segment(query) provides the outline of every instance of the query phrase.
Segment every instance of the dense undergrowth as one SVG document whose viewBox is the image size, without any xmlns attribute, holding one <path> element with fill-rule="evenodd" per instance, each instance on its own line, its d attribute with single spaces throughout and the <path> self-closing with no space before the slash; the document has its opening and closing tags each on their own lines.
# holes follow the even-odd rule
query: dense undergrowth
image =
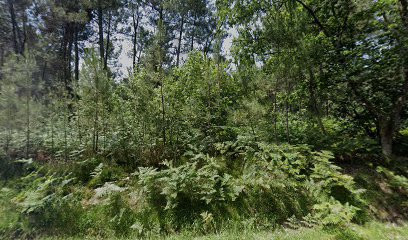
<svg viewBox="0 0 408 240">
<path fill-rule="evenodd" d="M 259 96 L 253 99 L 250 94 L 240 96 L 240 84 L 212 61 L 194 52 L 185 64 L 167 77 L 166 113 L 162 110 L 161 93 L 150 85 L 153 78 L 145 69 L 135 73 L 127 83 L 115 86 L 103 72 L 97 71 L 99 64 L 95 56 L 90 56 L 84 67 L 84 74 L 88 83 L 78 89 L 81 99 L 70 106 L 76 110 L 70 113 L 69 102 L 55 102 L 51 119 L 44 119 L 51 107 L 40 106 L 36 121 L 31 113 L 31 129 L 17 126 L 10 131 L 1 131 L 0 168 L 0 236 L 5 239 L 27 239 L 48 237 L 101 238 L 154 238 L 184 234 L 195 236 L 242 230 L 250 232 L 268 231 L 283 227 L 290 229 L 318 229 L 341 232 L 354 224 L 363 224 L 375 220 L 403 224 L 408 218 L 407 163 L 403 158 L 384 158 L 376 138 L 370 138 L 348 120 L 328 116 L 321 119 L 321 126 L 300 111 L 295 113 L 273 110 L 266 100 L 261 83 L 253 87 Z M 407 133 L 405 128 L 395 137 L 394 152 L 400 156 L 407 156 Z M 105 81 L 107 89 L 103 98 L 97 96 L 102 92 L 92 87 L 94 78 Z M 212 84 L 214 79 L 219 80 L 218 84 Z"/>
<path fill-rule="evenodd" d="M 351 223 L 361 224 L 377 219 L 403 223 L 408 212 L 407 189 L 408 181 L 406 177 L 384 167 L 365 165 L 339 168 L 335 163 L 333 154 L 327 151 L 315 151 L 305 145 L 272 144 L 254 141 L 249 138 L 239 137 L 236 141 L 215 144 L 216 151 L 211 155 L 198 152 L 193 148 L 185 153 L 177 162 L 166 161 L 158 167 L 140 167 L 133 171 L 125 171 L 126 169 L 102 156 L 87 158 L 77 162 L 61 163 L 39 163 L 30 159 L 15 160 L 12 165 L 21 172 L 21 176 L 2 181 L 1 196 L 0 233 L 3 238 L 28 238 L 50 236 L 66 236 L 107 238 L 118 237 L 147 237 L 169 235 L 187 231 L 196 235 L 217 233 L 223 229 L 251 229 L 256 231 L 285 226 L 289 228 L 322 227 L 327 230 L 344 228 Z"/>
</svg>

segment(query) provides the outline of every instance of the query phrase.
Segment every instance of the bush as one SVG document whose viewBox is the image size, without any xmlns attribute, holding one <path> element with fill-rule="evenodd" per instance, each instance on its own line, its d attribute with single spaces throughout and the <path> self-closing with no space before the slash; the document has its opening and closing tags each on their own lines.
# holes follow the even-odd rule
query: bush
<svg viewBox="0 0 408 240">
<path fill-rule="evenodd" d="M 361 191 L 356 189 L 352 178 L 339 172 L 340 168 L 334 165 L 329 160 L 334 157 L 328 152 L 313 152 L 307 146 L 273 145 L 262 143 L 251 143 L 245 144 L 241 142 L 225 144 L 217 148 L 229 158 L 213 157 L 202 154 L 198 154 L 176 167 L 170 162 L 166 164 L 164 169 L 160 170 L 152 168 L 140 168 L 138 174 L 138 182 L 147 196 L 151 205 L 161 214 L 170 218 L 170 225 L 177 229 L 182 225 L 190 225 L 202 218 L 204 212 L 208 216 L 213 216 L 216 225 L 227 219 L 257 218 L 260 222 L 264 217 L 273 223 L 281 223 L 293 215 L 300 218 L 309 214 L 309 218 L 322 220 L 321 224 L 334 225 L 343 224 L 356 218 L 359 213 L 359 207 L 364 207 L 364 203 L 359 196 Z M 230 161 L 239 161 L 242 167 L 238 170 Z M 345 192 L 348 197 L 343 197 Z"/>
<path fill-rule="evenodd" d="M 65 234 L 79 236 L 91 235 L 98 237 L 126 236 L 133 234 L 144 236 L 161 232 L 170 233 L 187 229 L 197 232 L 214 232 L 232 223 L 238 227 L 270 227 L 290 221 L 294 222 L 298 221 L 309 225 L 320 224 L 326 226 L 343 226 L 352 221 L 359 220 L 365 211 L 365 205 L 360 196 L 361 190 L 356 189 L 353 179 L 349 176 L 341 173 L 341 169 L 330 162 L 334 155 L 327 151 L 315 152 L 305 145 L 278 145 L 252 141 L 251 138 L 238 138 L 237 141 L 214 145 L 215 153 L 212 157 L 192 147 L 177 163 L 167 162 L 160 168 L 141 168 L 136 172 L 134 180 L 127 178 L 121 168 L 110 165 L 96 159 L 89 159 L 74 166 L 72 173 L 49 171 L 44 167 L 38 169 L 32 161 L 31 173 L 19 179 L 15 185 L 21 191 L 13 200 L 20 212 L 23 226 L 18 227 L 27 232 L 34 231 L 38 234 Z"/>
<path fill-rule="evenodd" d="M 49 174 L 42 176 L 40 170 L 36 170 L 22 179 L 23 183 L 26 187 L 13 199 L 14 203 L 18 206 L 19 210 L 29 229 L 36 229 L 44 231 L 50 230 L 53 231 L 62 231 L 70 234 L 77 232 L 77 225 L 74 224 L 82 212 L 82 209 L 79 196 L 76 192 L 72 191 L 71 183 L 74 179 L 69 176 L 63 177 L 58 177 L 52 174 Z"/>
</svg>

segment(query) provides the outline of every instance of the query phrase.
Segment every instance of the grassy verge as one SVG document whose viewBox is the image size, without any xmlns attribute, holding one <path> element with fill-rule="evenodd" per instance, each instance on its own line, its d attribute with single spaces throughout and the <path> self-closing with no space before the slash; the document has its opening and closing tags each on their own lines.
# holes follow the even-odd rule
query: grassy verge
<svg viewBox="0 0 408 240">
<path fill-rule="evenodd" d="M 320 227 L 310 228 L 290 229 L 280 228 L 273 230 L 260 230 L 241 228 L 224 229 L 217 233 L 203 235 L 193 231 L 186 231 L 176 234 L 171 234 L 167 236 L 159 235 L 155 235 L 148 237 L 144 239 L 152 239 L 187 240 L 191 239 L 204 240 L 213 240 L 223 239 L 227 240 L 240 239 L 273 239 L 292 240 L 297 239 L 308 240 L 347 240 L 378 240 L 399 239 L 403 240 L 408 239 L 408 224 L 397 225 L 388 223 L 372 222 L 363 225 L 349 224 L 346 228 L 325 229 Z M 19 213 L 14 209 L 10 199 L 16 194 L 14 190 L 9 188 L 1 187 L 0 202 L 0 230 L 5 231 L 9 230 L 19 224 Z M 63 239 L 79 240 L 80 239 L 101 239 L 98 237 L 85 236 L 77 237 L 72 237 L 66 235 L 60 236 L 39 237 L 38 239 L 52 240 Z M 131 235 L 123 239 L 139 239 L 135 236 Z M 109 239 L 122 239 L 111 236 Z"/>
<path fill-rule="evenodd" d="M 371 222 L 362 226 L 351 224 L 348 227 L 340 229 L 325 229 L 318 227 L 314 228 L 288 229 L 282 229 L 270 231 L 242 230 L 229 230 L 216 234 L 212 234 L 200 236 L 191 232 L 185 232 L 180 234 L 167 236 L 152 236 L 145 239 L 181 240 L 188 240 L 192 239 L 201 240 L 238 240 L 236 239 L 255 240 L 404 240 L 408 239 L 408 225 L 399 225 L 399 226 L 387 223 Z M 56 240 L 63 239 L 74 240 L 85 239 L 83 238 L 48 237 L 43 240 Z M 135 237 L 129 237 L 123 239 L 138 239 Z M 96 238 L 84 238 L 87 239 L 98 239 Z"/>
<path fill-rule="evenodd" d="M 271 218 L 267 218 L 262 215 L 235 216 L 231 208 L 214 208 L 204 211 L 194 219 L 185 206 L 194 206 L 185 198 L 192 195 L 187 191 L 181 192 L 183 198 L 173 198 L 179 208 L 163 210 L 166 201 L 154 201 L 155 197 L 164 195 L 162 189 L 146 192 L 152 194 L 151 198 L 147 198 L 134 181 L 116 180 L 115 184 L 100 180 L 99 174 L 93 178 L 106 184 L 95 188 L 83 182 L 71 183 L 72 176 L 65 178 L 56 176 L 55 172 L 45 174 L 39 170 L 6 185 L 0 181 L 0 239 L 141 239 L 206 239 L 332 239 L 336 240 L 389 239 L 408 239 L 408 222 L 405 214 L 407 181 L 405 177 L 398 175 L 384 168 L 378 170 L 359 168 L 354 168 L 351 174 L 360 188 L 365 189 L 361 197 L 370 210 L 363 214 L 361 218 L 348 219 L 349 211 L 343 212 L 345 206 L 332 202 L 332 197 L 323 208 L 318 204 L 319 209 L 325 210 L 317 218 L 289 219 L 280 223 Z M 163 185 L 172 180 L 179 184 L 179 175 L 191 177 L 181 183 L 200 183 L 203 178 L 195 179 L 199 174 L 190 174 L 192 167 L 188 166 L 181 171 L 178 167 L 176 172 L 163 171 L 159 177 L 165 180 L 157 182 Z M 283 198 L 279 192 L 273 191 L 274 195 L 266 200 L 259 197 L 256 193 L 248 200 L 257 208 L 262 208 Z M 330 180 L 340 178 L 349 179 L 339 173 L 332 175 L 323 175 L 320 179 Z M 215 221 L 224 212 L 228 212 L 232 217 Z M 279 217 L 282 213 L 269 208 L 265 210 Z M 243 209 L 229 201 L 225 206 L 234 206 L 238 209 Z M 299 226 L 315 226 L 312 228 L 291 229 Z M 156 186 L 157 181 L 153 181 L 147 187 Z M 150 179 L 143 175 L 139 175 L 139 179 Z M 347 219 L 338 221 L 344 214 Z M 180 188 L 175 188 L 178 197 Z M 291 197 L 295 199 L 300 198 L 296 195 Z M 207 189 L 214 189 L 213 184 Z M 344 197 L 348 195 L 339 191 Z M 341 228 L 332 226 L 348 226 Z M 395 225 L 390 223 L 400 223 Z"/>
</svg>

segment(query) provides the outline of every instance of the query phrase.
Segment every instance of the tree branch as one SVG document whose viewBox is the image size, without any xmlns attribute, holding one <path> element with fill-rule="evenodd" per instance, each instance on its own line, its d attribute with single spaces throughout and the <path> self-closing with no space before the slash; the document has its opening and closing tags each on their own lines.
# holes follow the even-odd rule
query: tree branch
<svg viewBox="0 0 408 240">
<path fill-rule="evenodd" d="M 317 16 L 314 10 L 310 7 L 306 5 L 303 1 L 299 0 L 294 0 L 297 2 L 302 5 L 303 9 L 304 7 L 312 17 L 314 21 L 314 22 L 323 33 L 328 37 L 330 37 L 330 35 L 326 28 L 323 25 Z M 402 1 L 404 0 L 400 0 Z"/>
</svg>

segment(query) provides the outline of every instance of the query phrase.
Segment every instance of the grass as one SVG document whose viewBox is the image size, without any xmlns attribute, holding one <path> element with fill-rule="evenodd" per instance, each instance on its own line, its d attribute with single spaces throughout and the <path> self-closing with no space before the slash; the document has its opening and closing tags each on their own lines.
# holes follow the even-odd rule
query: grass
<svg viewBox="0 0 408 240">
<path fill-rule="evenodd" d="M 208 234 L 204 235 L 193 231 L 187 231 L 175 234 L 171 234 L 167 236 L 162 236 L 154 235 L 144 239 L 180 240 L 188 240 L 192 239 L 201 240 L 234 240 L 238 239 L 275 240 L 330 240 L 408 240 L 408 223 L 397 225 L 389 223 L 371 222 L 364 225 L 351 224 L 344 228 L 324 229 L 320 227 L 310 228 L 301 228 L 296 230 L 280 228 L 273 230 L 258 230 L 243 228 L 236 228 L 226 229 L 218 233 Z M 14 226 L 18 225 L 19 217 L 18 213 L 12 207 L 10 199 L 15 193 L 12 189 L 4 188 L 0 188 L 0 237 L 2 231 L 6 231 Z M 89 239 L 101 239 L 100 237 L 88 236 L 90 237 L 51 236 L 40 238 L 39 239 L 49 240 L 66 239 L 70 240 Z M 119 238 L 109 237 L 109 239 L 141 239 L 134 236 L 133 237 Z"/>
<path fill-rule="evenodd" d="M 168 237 L 167 239 L 174 240 L 185 240 L 189 239 L 206 240 L 211 240 L 222 239 L 227 240 L 244 239 L 269 240 L 273 239 L 286 240 L 354 240 L 352 239 L 361 240 L 399 240 L 397 239 L 408 240 L 408 225 L 397 226 L 390 224 L 374 222 L 361 226 L 352 224 L 343 229 L 331 229 L 326 230 L 318 227 L 314 228 L 303 228 L 295 230 L 287 229 L 283 229 L 272 231 L 243 231 L 225 232 L 217 234 L 195 237 L 191 235 L 177 235 Z"/>
<path fill-rule="evenodd" d="M 345 228 L 339 229 L 324 229 L 319 227 L 313 228 L 303 228 L 295 230 L 291 229 L 280 229 L 271 231 L 241 230 L 229 230 L 216 234 L 204 235 L 200 236 L 192 232 L 187 232 L 166 236 L 152 236 L 144 239 L 180 240 L 189 240 L 193 239 L 198 240 L 238 240 L 242 239 L 249 240 L 408 240 L 408 224 L 396 226 L 396 225 L 387 223 L 371 222 L 362 226 L 358 225 L 352 224 Z M 88 239 L 92 240 L 101 238 L 88 237 L 90 238 L 79 237 L 77 238 L 66 237 L 47 237 L 42 240 L 55 240 L 64 239 L 71 240 Z M 127 238 L 115 238 L 118 239 L 140 239 L 136 237 L 129 237 Z"/>
<path fill-rule="evenodd" d="M 153 235 L 144 239 L 181 240 L 188 240 L 192 239 L 201 240 L 225 240 L 250 239 L 263 240 L 312 240 L 408 240 L 408 223 L 397 225 L 385 222 L 371 222 L 363 225 L 350 224 L 344 228 L 325 229 L 321 227 L 293 229 L 278 228 L 273 230 L 258 230 L 250 228 L 241 228 L 230 226 L 218 233 L 206 234 L 197 233 L 196 231 L 187 230 L 180 233 L 174 233 L 166 236 L 160 235 Z M 11 199 L 16 195 L 16 191 L 2 186 L 0 181 L 0 236 L 2 236 L 2 232 L 15 231 L 17 226 L 22 227 L 24 224 L 19 223 L 19 213 L 11 203 Z M 37 239 L 52 240 L 67 239 L 69 240 L 92 239 L 101 239 L 101 237 L 95 236 L 74 236 L 62 235 L 60 236 L 45 236 Z M 132 236 L 124 238 L 118 238 L 110 236 L 105 239 L 141 239 L 136 236 Z M 375 188 L 373 191 L 377 192 Z"/>
<path fill-rule="evenodd" d="M 19 215 L 18 212 L 13 210 L 12 205 L 10 202 L 11 196 L 15 194 L 13 190 L 8 188 L 2 187 L 1 188 L 1 183 L 0 186 L 0 235 L 2 230 L 3 231 L 4 231 L 12 227 L 18 222 Z"/>
</svg>

